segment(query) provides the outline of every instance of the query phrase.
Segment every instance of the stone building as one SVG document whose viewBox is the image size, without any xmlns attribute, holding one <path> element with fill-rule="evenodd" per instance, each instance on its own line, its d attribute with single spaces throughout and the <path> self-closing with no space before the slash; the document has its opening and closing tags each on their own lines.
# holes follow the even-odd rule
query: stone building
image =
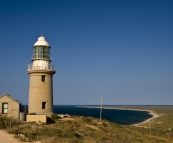
<svg viewBox="0 0 173 143">
<path fill-rule="evenodd" d="M 22 106 L 21 102 L 20 102 L 17 100 L 13 98 L 9 95 L 7 94 L 2 94 L 4 95 L 0 96 L 0 114 L 5 115 L 7 115 L 9 117 L 13 117 L 19 119 L 20 119 L 20 113 L 24 111 L 24 107 Z"/>
</svg>

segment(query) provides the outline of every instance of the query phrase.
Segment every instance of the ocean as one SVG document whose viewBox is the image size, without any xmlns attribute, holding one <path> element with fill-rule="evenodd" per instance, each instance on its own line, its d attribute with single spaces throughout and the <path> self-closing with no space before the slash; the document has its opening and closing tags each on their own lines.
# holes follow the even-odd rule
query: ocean
<svg viewBox="0 0 173 143">
<path fill-rule="evenodd" d="M 111 109 L 102 109 L 102 119 L 105 119 L 111 122 L 114 122 L 121 125 L 131 125 L 139 123 L 144 121 L 152 117 L 152 115 L 148 113 L 150 112 L 144 111 L 129 110 Z M 54 105 L 54 112 L 58 114 L 65 114 L 81 116 L 90 116 L 96 118 L 100 118 L 100 109 L 98 108 L 87 108 L 83 106 L 78 107 L 73 105 Z"/>
</svg>

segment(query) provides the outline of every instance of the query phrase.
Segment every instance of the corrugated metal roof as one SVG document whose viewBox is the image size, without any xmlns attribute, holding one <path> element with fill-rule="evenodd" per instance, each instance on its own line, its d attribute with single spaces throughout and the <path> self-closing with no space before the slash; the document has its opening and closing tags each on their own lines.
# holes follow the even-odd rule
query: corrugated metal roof
<svg viewBox="0 0 173 143">
<path fill-rule="evenodd" d="M 16 102 L 20 104 L 22 102 L 20 102 L 12 97 L 8 94 L 4 94 L 1 96 L 0 97 L 1 98 L 5 96 L 9 97 L 11 99 Z"/>
</svg>

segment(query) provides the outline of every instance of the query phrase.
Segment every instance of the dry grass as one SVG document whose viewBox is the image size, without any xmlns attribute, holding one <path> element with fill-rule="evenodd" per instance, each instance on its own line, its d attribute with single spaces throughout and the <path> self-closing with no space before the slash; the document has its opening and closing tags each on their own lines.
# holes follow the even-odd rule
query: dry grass
<svg viewBox="0 0 173 143">
<path fill-rule="evenodd" d="M 93 143 L 97 142 L 116 143 L 145 143 L 173 143 L 173 130 L 172 132 L 173 126 L 173 108 L 155 108 L 155 107 L 151 109 L 158 114 L 162 115 L 155 119 L 150 121 L 151 129 L 151 135 L 148 127 L 148 123 L 141 125 L 145 127 L 123 126 L 103 120 L 101 124 L 99 121 L 100 120 L 90 117 L 73 116 L 70 120 L 58 120 L 53 124 L 43 125 L 45 124 L 28 123 L 18 124 L 14 126 L 10 129 L 8 129 L 9 133 L 16 134 L 23 134 L 32 141 L 35 140 L 37 141 L 40 140 L 44 143 Z M 147 107 L 148 110 L 152 108 Z M 145 107 L 140 107 L 143 108 Z"/>
<path fill-rule="evenodd" d="M 63 121 L 70 120 L 75 120 L 72 118 L 67 118 L 69 117 L 65 118 L 59 119 Z"/>
</svg>

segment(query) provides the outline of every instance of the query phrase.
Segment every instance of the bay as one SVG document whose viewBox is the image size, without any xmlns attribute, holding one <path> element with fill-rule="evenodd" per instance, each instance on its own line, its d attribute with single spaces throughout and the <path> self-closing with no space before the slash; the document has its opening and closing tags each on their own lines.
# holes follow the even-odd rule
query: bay
<svg viewBox="0 0 173 143">
<path fill-rule="evenodd" d="M 114 122 L 121 125 L 131 125 L 139 123 L 144 121 L 152 117 L 152 115 L 147 111 L 128 110 L 112 109 L 104 109 L 103 107 L 102 112 L 102 119 L 105 119 L 111 122 Z M 68 114 L 74 116 L 72 115 L 81 116 L 90 116 L 96 118 L 100 118 L 100 109 L 98 108 L 86 108 L 86 106 L 81 107 L 83 106 L 78 107 L 74 105 L 54 105 L 53 108 L 54 108 L 54 112 L 58 114 Z"/>
</svg>

